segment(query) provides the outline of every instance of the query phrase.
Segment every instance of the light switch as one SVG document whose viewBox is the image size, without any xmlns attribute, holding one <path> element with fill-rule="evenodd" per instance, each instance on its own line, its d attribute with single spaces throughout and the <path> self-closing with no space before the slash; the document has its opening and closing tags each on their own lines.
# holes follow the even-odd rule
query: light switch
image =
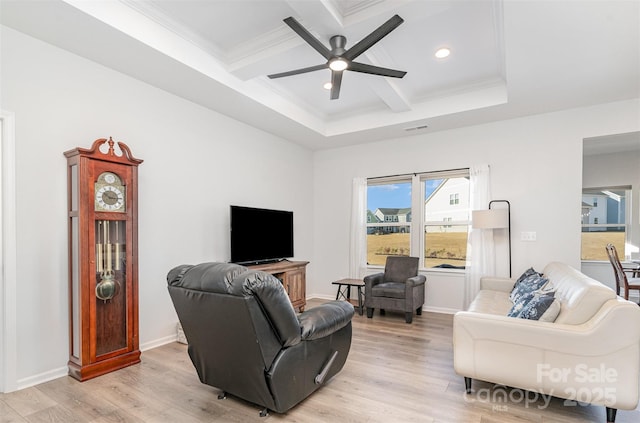
<svg viewBox="0 0 640 423">
<path fill-rule="evenodd" d="M 522 233 L 521 231 L 521 240 L 523 241 L 527 241 L 531 242 L 532 241 L 536 241 L 536 232 L 527 231 L 523 231 Z"/>
</svg>

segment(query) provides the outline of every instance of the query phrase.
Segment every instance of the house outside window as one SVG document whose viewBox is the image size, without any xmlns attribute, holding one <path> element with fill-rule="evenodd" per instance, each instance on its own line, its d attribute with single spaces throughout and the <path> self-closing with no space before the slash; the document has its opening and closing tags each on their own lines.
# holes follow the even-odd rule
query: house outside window
<svg viewBox="0 0 640 423">
<path fill-rule="evenodd" d="M 369 202 L 367 216 L 371 216 L 373 221 L 367 223 L 367 264 L 385 265 L 386 257 L 392 255 L 410 255 L 411 250 L 410 246 L 411 206 L 412 187 L 411 179 L 398 179 L 369 182 L 367 190 L 367 197 Z"/>
<path fill-rule="evenodd" d="M 407 255 L 420 257 L 421 268 L 464 268 L 466 259 L 467 236 L 470 224 L 469 197 L 469 174 L 467 169 L 419 174 L 401 177 L 375 178 L 369 180 L 367 190 L 367 265 L 384 265 L 389 255 Z"/>
<path fill-rule="evenodd" d="M 625 246 L 628 241 L 628 227 L 627 216 L 631 216 L 631 201 L 627 201 L 631 194 L 631 187 L 606 187 L 594 189 L 584 189 L 582 197 L 582 214 L 581 221 L 582 225 L 581 242 L 581 260 L 594 260 L 607 261 L 608 257 L 605 248 L 608 243 L 614 244 L 621 258 L 626 256 Z"/>
<path fill-rule="evenodd" d="M 468 170 L 449 174 L 439 178 L 438 175 L 429 175 L 422 179 L 425 187 L 423 233 L 424 233 L 423 252 L 425 259 L 425 267 L 445 267 L 464 268 L 466 260 L 467 237 L 470 225 L 470 206 L 469 177 Z M 447 224 L 442 226 L 442 220 L 446 220 Z M 450 204 L 445 204 L 448 196 Z"/>
</svg>

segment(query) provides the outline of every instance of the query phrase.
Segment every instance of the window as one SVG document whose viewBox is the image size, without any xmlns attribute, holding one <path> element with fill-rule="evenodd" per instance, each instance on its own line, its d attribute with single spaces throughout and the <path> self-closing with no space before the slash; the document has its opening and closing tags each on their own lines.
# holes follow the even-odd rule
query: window
<svg viewBox="0 0 640 423">
<path fill-rule="evenodd" d="M 631 216 L 630 203 L 631 187 L 606 187 L 595 189 L 584 189 L 582 197 L 582 213 L 581 260 L 608 260 L 605 248 L 606 244 L 611 243 L 615 245 L 618 252 L 623 258 L 626 254 L 625 247 L 627 243 L 628 229 L 627 216 Z"/>
<path fill-rule="evenodd" d="M 470 224 L 469 197 L 469 181 L 468 170 L 462 172 L 453 173 L 442 177 L 438 175 L 425 175 L 422 179 L 424 186 L 424 240 L 423 245 L 424 267 L 443 267 L 464 268 L 466 260 L 467 236 Z M 448 195 L 450 204 L 445 203 Z M 448 223 L 442 226 L 442 220 Z"/>
<path fill-rule="evenodd" d="M 388 255 L 410 255 L 410 247 L 411 199 L 412 193 L 411 179 L 387 181 L 382 181 L 378 183 L 369 182 L 367 190 L 368 206 L 367 215 L 372 217 L 367 226 L 367 264 L 384 265 Z"/>
<path fill-rule="evenodd" d="M 464 268 L 466 259 L 467 235 L 470 223 L 469 198 L 469 178 L 468 169 L 454 171 L 438 172 L 396 177 L 369 179 L 367 190 L 367 264 L 372 265 L 384 265 L 387 257 L 391 255 L 408 255 L 421 257 L 421 267 Z"/>
</svg>

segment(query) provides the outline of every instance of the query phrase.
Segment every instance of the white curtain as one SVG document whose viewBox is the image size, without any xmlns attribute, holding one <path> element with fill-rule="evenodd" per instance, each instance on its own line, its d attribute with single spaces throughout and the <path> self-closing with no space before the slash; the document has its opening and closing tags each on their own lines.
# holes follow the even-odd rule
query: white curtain
<svg viewBox="0 0 640 423">
<path fill-rule="evenodd" d="M 465 283 L 465 289 L 464 304 L 465 310 L 478 292 L 480 287 L 480 277 L 486 275 L 495 275 L 495 251 L 492 230 L 471 229 L 468 238 Z M 490 191 L 490 169 L 488 164 L 481 164 L 470 167 L 470 210 L 484 210 L 488 209 L 488 205 L 491 198 Z"/>
<path fill-rule="evenodd" d="M 367 180 L 363 177 L 357 177 L 353 179 L 352 192 L 352 200 L 349 263 L 349 278 L 359 279 L 363 277 L 361 271 L 362 267 L 366 264 L 366 214 L 367 192 Z"/>
</svg>

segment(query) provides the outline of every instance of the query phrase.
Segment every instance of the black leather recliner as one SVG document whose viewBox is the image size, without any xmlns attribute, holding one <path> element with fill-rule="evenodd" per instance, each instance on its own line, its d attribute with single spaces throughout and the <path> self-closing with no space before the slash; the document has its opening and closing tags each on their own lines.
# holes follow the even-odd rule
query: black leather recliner
<svg viewBox="0 0 640 423">
<path fill-rule="evenodd" d="M 345 363 L 351 344 L 353 306 L 343 301 L 333 301 L 307 310 L 299 315 L 296 314 L 280 281 L 270 274 L 227 263 L 205 263 L 196 265 L 181 265 L 171 270 L 167 277 L 169 292 L 188 343 L 188 353 L 196 369 L 201 382 L 223 390 L 222 398 L 227 393 L 264 407 L 260 415 L 266 415 L 269 409 L 282 414 L 307 397 L 340 371 Z"/>
</svg>

